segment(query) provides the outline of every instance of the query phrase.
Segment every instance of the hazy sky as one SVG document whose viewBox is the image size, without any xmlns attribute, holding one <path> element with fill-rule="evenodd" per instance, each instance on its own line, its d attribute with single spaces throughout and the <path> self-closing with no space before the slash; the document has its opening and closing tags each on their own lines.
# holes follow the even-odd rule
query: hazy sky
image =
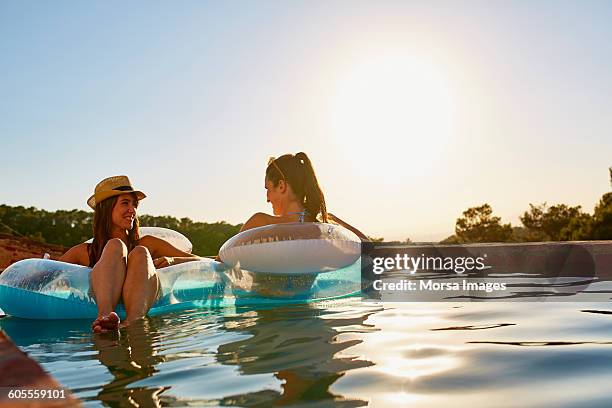
<svg viewBox="0 0 612 408">
<path fill-rule="evenodd" d="M 532 203 L 581 205 L 590 213 L 601 195 L 610 190 L 607 169 L 612 163 L 612 2 L 608 1 L 277 1 L 85 2 L 0 1 L 0 203 L 55 209 L 87 208 L 85 201 L 100 178 L 124 173 L 149 196 L 139 208 L 144 214 L 186 216 L 198 221 L 244 222 L 255 211 L 272 211 L 265 201 L 264 174 L 268 156 L 304 151 L 311 156 L 330 209 L 368 234 L 389 239 L 437 240 L 452 234 L 456 218 L 468 207 L 489 202 L 504 221 L 518 224 L 518 216 Z"/>
</svg>

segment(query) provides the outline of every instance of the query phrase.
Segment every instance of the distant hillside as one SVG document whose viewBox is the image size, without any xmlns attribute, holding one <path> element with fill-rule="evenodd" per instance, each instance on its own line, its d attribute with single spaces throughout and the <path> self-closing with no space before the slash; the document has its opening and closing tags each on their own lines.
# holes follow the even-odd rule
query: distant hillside
<svg viewBox="0 0 612 408">
<path fill-rule="evenodd" d="M 18 237 L 8 234 L 0 233 L 0 272 L 11 264 L 20 260 L 30 258 L 41 258 L 45 253 L 49 253 L 52 259 L 56 259 L 65 252 L 65 248 L 59 245 L 47 244 L 23 237 Z"/>
<path fill-rule="evenodd" d="M 31 207 L 0 205 L 0 233 L 9 234 L 16 238 L 24 238 L 40 244 L 69 248 L 92 237 L 92 228 L 93 212 L 78 210 L 68 210 L 48 211 Z M 200 255 L 211 255 L 216 254 L 223 243 L 240 230 L 241 224 L 232 225 L 222 221 L 214 223 L 195 222 L 188 218 L 179 219 L 169 216 L 161 216 L 141 215 L 139 218 L 141 226 L 153 226 L 169 228 L 180 232 L 189 238 L 193 245 L 193 253 Z"/>
</svg>

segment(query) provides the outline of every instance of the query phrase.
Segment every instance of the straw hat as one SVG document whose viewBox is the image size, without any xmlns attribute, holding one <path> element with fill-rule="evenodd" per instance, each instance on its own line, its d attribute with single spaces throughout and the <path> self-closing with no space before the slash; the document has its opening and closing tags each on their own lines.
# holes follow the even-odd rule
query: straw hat
<svg viewBox="0 0 612 408">
<path fill-rule="evenodd" d="M 141 200 L 147 196 L 141 191 L 134 190 L 127 176 L 120 175 L 122 176 L 115 176 L 109 177 L 103 180 L 96 185 L 94 193 L 87 201 L 88 206 L 95 210 L 96 204 L 109 198 L 123 194 L 131 193 L 135 193 L 138 199 Z"/>
</svg>

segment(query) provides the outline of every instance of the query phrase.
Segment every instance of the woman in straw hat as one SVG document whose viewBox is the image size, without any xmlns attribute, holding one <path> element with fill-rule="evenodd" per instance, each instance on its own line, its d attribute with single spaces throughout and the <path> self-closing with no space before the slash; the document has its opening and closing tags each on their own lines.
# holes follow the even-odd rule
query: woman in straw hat
<svg viewBox="0 0 612 408">
<path fill-rule="evenodd" d="M 93 332 L 104 332 L 118 329 L 120 321 L 114 310 L 118 302 L 122 299 L 126 310 L 126 323 L 143 317 L 161 294 L 159 278 L 155 269 L 179 263 L 201 259 L 196 256 L 178 249 L 163 239 L 151 236 L 139 237 L 139 225 L 136 213 L 139 201 L 147 197 L 144 193 L 134 189 L 127 176 L 114 176 L 102 180 L 95 188 L 94 194 L 86 202 L 94 211 L 93 230 L 94 236 L 92 244 L 84 243 L 74 246 L 61 257 L 60 261 L 92 267 L 91 278 L 91 286 L 98 308 L 98 316 L 92 325 Z"/>
</svg>

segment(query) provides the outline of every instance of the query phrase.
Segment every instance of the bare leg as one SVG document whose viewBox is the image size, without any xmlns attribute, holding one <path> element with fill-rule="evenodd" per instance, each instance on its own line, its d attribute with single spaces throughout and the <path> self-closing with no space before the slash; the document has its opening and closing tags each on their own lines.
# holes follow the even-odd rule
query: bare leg
<svg viewBox="0 0 612 408">
<path fill-rule="evenodd" d="M 114 311 L 121 295 L 126 273 L 127 246 L 117 237 L 108 241 L 104 249 L 100 258 L 94 267 L 91 273 L 92 286 L 98 308 L 98 316 L 92 325 L 93 332 L 102 332 L 118 329 L 119 319 Z"/>
<path fill-rule="evenodd" d="M 126 310 L 126 323 L 139 319 L 145 316 L 157 298 L 159 283 L 159 279 L 157 274 L 150 254 L 147 248 L 143 246 L 137 246 L 129 253 L 128 258 L 126 278 L 123 287 L 123 298 Z"/>
</svg>

